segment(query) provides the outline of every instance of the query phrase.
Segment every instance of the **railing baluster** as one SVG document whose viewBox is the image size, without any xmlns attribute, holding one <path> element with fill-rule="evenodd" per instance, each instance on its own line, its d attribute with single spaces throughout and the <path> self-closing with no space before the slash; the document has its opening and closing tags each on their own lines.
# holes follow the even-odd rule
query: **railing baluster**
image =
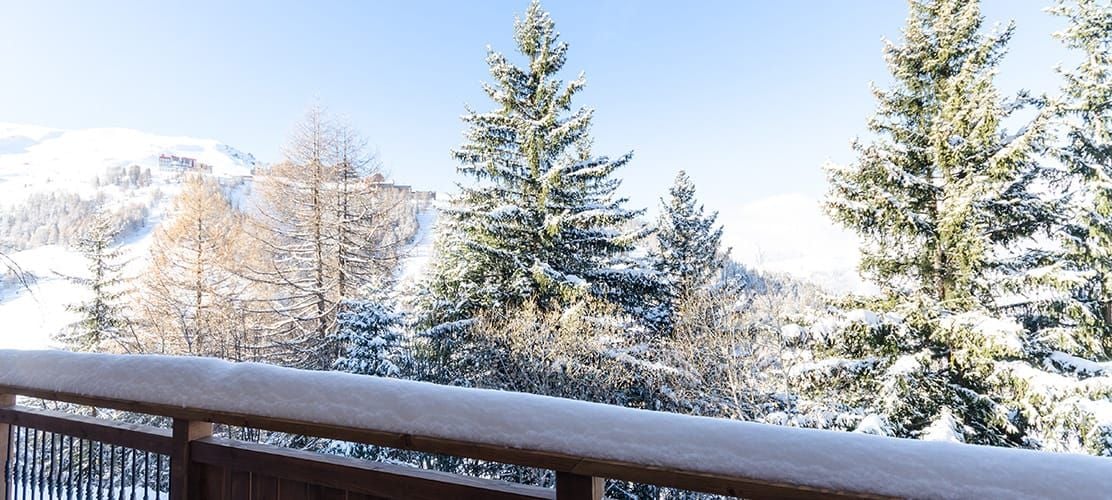
<svg viewBox="0 0 1112 500">
<path fill-rule="evenodd" d="M 31 476 L 29 479 L 28 484 L 30 491 L 30 496 L 31 500 L 35 500 L 37 490 L 38 490 L 38 483 L 41 478 L 41 472 L 37 469 L 41 468 L 42 464 L 38 457 L 39 453 L 38 445 L 39 441 L 38 437 L 40 432 L 36 429 L 31 429 L 32 436 L 30 450 L 31 454 L 30 463 Z"/>
<path fill-rule="evenodd" d="M 156 454 L 156 480 L 155 484 L 156 498 L 159 499 L 161 498 L 162 489 L 162 485 L 161 481 L 162 477 L 162 454 Z"/>
<path fill-rule="evenodd" d="M 7 499 L 9 490 L 8 486 L 12 481 L 11 467 L 12 465 L 12 455 L 11 451 L 12 437 L 13 430 L 11 425 L 2 425 L 3 430 L 0 434 L 0 444 L 3 450 L 4 461 L 3 462 L 3 482 L 0 486 L 0 499 Z"/>
<path fill-rule="evenodd" d="M 53 499 L 61 499 L 63 490 L 63 468 L 64 452 L 62 448 L 65 436 L 61 434 L 57 434 L 57 443 L 52 445 L 57 450 L 56 459 L 56 474 L 54 480 L 54 490 Z"/>
<path fill-rule="evenodd" d="M 12 448 L 13 444 L 13 431 L 14 427 L 8 424 L 0 423 L 0 455 L 3 459 L 3 480 L 0 484 L 0 500 L 8 500 L 10 492 L 14 493 L 14 488 L 10 489 L 10 486 L 14 484 L 14 474 L 12 469 L 14 468 Z M 15 394 L 0 394 L 0 408 L 9 408 L 15 406 Z"/>
<path fill-rule="evenodd" d="M 74 442 L 73 444 L 74 437 L 70 435 L 69 440 L 67 459 L 67 500 L 74 500 L 74 471 L 75 473 L 74 464 Z"/>
<path fill-rule="evenodd" d="M 40 474 L 37 482 L 38 486 L 38 495 L 39 499 L 43 499 L 49 492 L 48 476 L 50 472 L 50 460 L 47 454 L 47 450 L 48 442 L 47 438 L 48 432 L 41 431 L 40 445 L 38 449 L 40 464 Z"/>
<path fill-rule="evenodd" d="M 89 473 L 87 461 L 87 456 L 91 456 L 91 452 L 88 448 L 89 444 L 83 439 L 79 439 L 79 453 L 77 457 L 77 496 L 79 500 L 87 500 L 90 493 L 90 488 Z"/>
<path fill-rule="evenodd" d="M 97 467 L 98 474 L 97 481 L 98 493 L 97 500 L 104 500 L 105 496 L 104 489 L 104 485 L 105 465 L 104 461 L 105 453 L 105 444 L 98 442 L 98 469 Z"/>
<path fill-rule="evenodd" d="M 128 449 L 125 447 L 121 447 L 120 452 L 120 461 L 119 465 L 120 469 L 120 474 L 119 489 L 116 498 L 118 500 L 123 500 L 126 496 L 126 489 L 128 485 Z M 133 483 L 134 478 L 132 475 L 132 489 L 134 489 Z"/>
<path fill-rule="evenodd" d="M 88 439 L 89 457 L 89 498 L 92 500 L 99 500 L 99 473 L 98 468 L 99 443 Z"/>
<path fill-rule="evenodd" d="M 29 444 L 28 429 L 24 427 L 20 427 L 22 437 L 20 445 L 22 459 L 21 472 L 21 476 L 18 482 L 18 487 L 20 494 L 22 500 L 27 500 L 27 488 L 26 486 L 29 479 L 29 451 L 28 446 Z"/>
<path fill-rule="evenodd" d="M 119 487 L 115 490 L 116 500 L 123 500 L 123 483 L 126 483 L 123 480 L 123 448 L 119 447 L 112 448 L 112 463 L 119 467 L 120 471 L 119 478 Z M 115 471 L 116 467 L 112 467 L 113 471 Z"/>
<path fill-rule="evenodd" d="M 53 449 L 52 445 L 54 437 L 53 433 L 44 431 L 43 436 L 43 447 L 42 445 L 43 464 L 45 471 L 42 476 L 40 498 L 47 497 L 50 495 L 51 482 L 53 471 Z M 46 441 L 48 433 L 50 437 L 50 441 Z"/>
<path fill-rule="evenodd" d="M 130 494 L 131 500 L 136 500 L 136 492 L 135 490 L 137 482 L 138 468 L 136 457 L 137 457 L 137 450 L 132 450 L 131 455 L 131 496 Z"/>
<path fill-rule="evenodd" d="M 150 488 L 150 452 L 144 452 L 144 479 L 143 483 L 145 487 L 143 495 L 144 500 L 149 500 Z"/>
<path fill-rule="evenodd" d="M 19 441 L 19 453 L 22 457 L 17 460 L 20 460 L 20 476 L 17 481 L 17 487 L 22 500 L 26 500 L 27 493 L 26 489 L 27 471 L 27 448 L 26 448 L 28 440 L 27 435 L 27 428 L 19 427 L 21 437 L 17 438 Z"/>
<path fill-rule="evenodd" d="M 115 485 L 116 454 L 117 450 L 115 445 L 109 445 L 109 465 L 108 498 L 112 500 L 112 492 L 114 491 Z M 121 470 L 121 490 L 123 482 L 122 477 L 123 475 Z"/>
</svg>

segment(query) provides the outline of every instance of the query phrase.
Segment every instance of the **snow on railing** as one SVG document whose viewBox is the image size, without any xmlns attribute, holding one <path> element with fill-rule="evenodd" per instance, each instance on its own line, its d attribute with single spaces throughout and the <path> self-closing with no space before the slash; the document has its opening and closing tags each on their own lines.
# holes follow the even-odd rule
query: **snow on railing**
<svg viewBox="0 0 1112 500">
<path fill-rule="evenodd" d="M 278 421 L 308 423 L 574 457 L 591 461 L 641 466 L 650 469 L 843 492 L 905 497 L 960 498 L 990 498 L 1105 497 L 1112 489 L 1112 458 L 881 437 L 854 433 L 804 429 L 642 410 L 520 393 L 442 386 L 433 384 L 331 372 L 317 372 L 203 358 L 0 350 L 0 394 L 65 394 L 230 415 L 253 415 Z M 508 463 L 528 463 L 517 457 Z"/>
</svg>

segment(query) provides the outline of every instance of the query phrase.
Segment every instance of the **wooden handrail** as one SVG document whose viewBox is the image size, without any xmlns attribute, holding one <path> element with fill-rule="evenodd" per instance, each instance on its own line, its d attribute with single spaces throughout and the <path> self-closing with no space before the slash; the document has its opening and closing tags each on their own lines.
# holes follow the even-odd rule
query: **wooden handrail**
<svg viewBox="0 0 1112 500">
<path fill-rule="evenodd" d="M 198 358 L 0 350 L 0 392 L 161 416 L 179 421 L 170 446 L 177 476 L 205 476 L 212 463 L 195 472 L 181 466 L 206 439 L 203 423 L 216 423 L 525 466 L 556 472 L 557 497 L 598 500 L 603 478 L 704 492 L 755 498 L 790 498 L 958 496 L 1053 496 L 1060 493 L 1060 484 L 1073 484 L 1088 497 L 1112 490 L 1112 460 L 1089 456 L 873 436 L 856 433 L 795 428 L 657 412 L 527 394 L 445 386 L 419 382 Z M 178 477 L 173 481 L 179 491 L 194 491 Z M 282 487 L 261 476 L 259 488 Z M 241 498 L 230 492 L 224 498 Z"/>
<path fill-rule="evenodd" d="M 12 425 L 65 435 L 168 456 L 172 449 L 171 433 L 167 429 L 119 422 L 56 411 L 15 405 L 5 408 L 0 405 L 0 425 Z"/>
<path fill-rule="evenodd" d="M 708 493 L 749 498 L 815 499 L 822 498 L 891 498 L 869 492 L 838 491 L 793 484 L 777 483 L 755 479 L 663 468 L 642 464 L 577 456 L 553 452 L 522 449 L 427 436 L 404 434 L 239 413 L 149 403 L 0 384 L 0 392 L 36 398 L 168 417 L 184 421 L 208 422 L 377 445 L 400 449 L 441 454 L 553 470 L 568 477 L 607 478 Z M 591 492 L 594 488 L 584 488 L 580 481 L 565 483 L 575 490 Z"/>
</svg>

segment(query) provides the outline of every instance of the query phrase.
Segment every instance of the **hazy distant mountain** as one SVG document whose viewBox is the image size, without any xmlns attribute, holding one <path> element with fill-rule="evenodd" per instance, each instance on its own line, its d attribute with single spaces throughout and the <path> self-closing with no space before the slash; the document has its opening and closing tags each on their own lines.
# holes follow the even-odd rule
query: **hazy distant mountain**
<svg viewBox="0 0 1112 500">
<path fill-rule="evenodd" d="M 247 176 L 258 163 L 254 156 L 212 139 L 165 136 L 124 128 L 98 128 L 75 130 L 63 130 L 31 125 L 0 123 L 0 205 L 13 205 L 34 192 L 66 191 L 91 196 L 96 189 L 95 179 L 113 169 L 125 169 L 133 165 L 151 169 L 155 177 L 164 177 L 169 173 L 159 168 L 159 157 L 163 155 L 175 156 L 211 166 L 212 174 L 219 176 Z"/>
</svg>

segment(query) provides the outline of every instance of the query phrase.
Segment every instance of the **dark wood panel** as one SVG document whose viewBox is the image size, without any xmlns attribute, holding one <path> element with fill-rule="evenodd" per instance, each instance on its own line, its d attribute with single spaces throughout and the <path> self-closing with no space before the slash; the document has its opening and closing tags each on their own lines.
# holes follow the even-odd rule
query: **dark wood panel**
<svg viewBox="0 0 1112 500">
<path fill-rule="evenodd" d="M 250 499 L 252 496 L 252 476 L 249 472 L 232 470 L 226 470 L 224 475 L 228 478 L 225 491 L 224 500 L 231 500 Z"/>
<path fill-rule="evenodd" d="M 210 465 L 204 465 L 200 468 L 202 475 L 202 498 L 206 500 L 231 500 L 226 494 L 227 488 L 225 481 L 226 476 L 224 468 Z"/>
<path fill-rule="evenodd" d="M 252 473 L 252 492 L 250 500 L 278 500 L 278 479 L 272 476 Z"/>
<path fill-rule="evenodd" d="M 210 438 L 193 442 L 192 458 L 197 462 L 240 470 L 269 474 L 286 479 L 308 483 L 384 498 L 435 499 L 443 498 L 524 499 L 550 499 L 554 497 L 554 490 L 424 470 L 410 467 L 366 461 L 216 438 Z"/>
<path fill-rule="evenodd" d="M 278 487 L 279 497 L 280 500 L 307 500 L 307 483 L 288 479 L 280 479 Z"/>
<path fill-rule="evenodd" d="M 140 425 L 130 424 L 54 411 L 23 406 L 14 406 L 9 408 L 0 408 L 0 423 L 8 424 L 121 446 L 134 449 L 169 455 L 172 448 L 170 430 Z"/>
<path fill-rule="evenodd" d="M 605 480 L 597 477 L 583 476 L 558 471 L 556 479 L 556 500 L 601 500 L 605 491 Z"/>
</svg>

